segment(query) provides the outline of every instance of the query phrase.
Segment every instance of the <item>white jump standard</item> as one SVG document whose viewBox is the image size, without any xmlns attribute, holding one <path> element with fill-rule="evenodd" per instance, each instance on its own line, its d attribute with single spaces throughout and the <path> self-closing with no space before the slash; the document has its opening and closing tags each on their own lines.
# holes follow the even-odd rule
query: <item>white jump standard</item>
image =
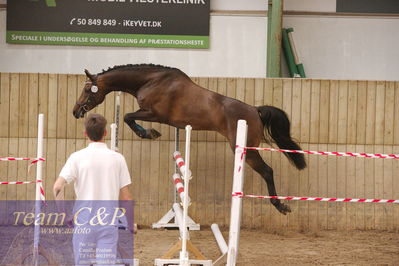
<svg viewBox="0 0 399 266">
<path fill-rule="evenodd" d="M 234 164 L 233 191 L 234 192 L 243 192 L 244 178 L 244 174 L 245 154 L 246 156 L 245 148 L 247 140 L 247 132 L 248 128 L 247 124 L 245 120 L 238 120 L 238 126 L 236 140 L 236 146 Z M 228 266 L 232 266 L 236 265 L 236 260 L 237 260 L 240 231 L 242 211 L 242 198 L 238 197 L 232 197 L 230 221 L 229 242 L 228 246 L 227 263 Z"/>
<path fill-rule="evenodd" d="M 179 203 L 174 203 L 173 206 L 175 221 L 179 227 L 180 239 L 174 246 L 167 251 L 161 259 L 156 259 L 154 264 L 158 266 L 169 265 L 178 265 L 183 266 L 194 265 L 203 265 L 205 266 L 220 265 L 224 262 L 225 255 L 227 252 L 227 246 L 219 229 L 216 224 L 212 225 L 212 229 L 222 254 L 213 264 L 212 260 L 206 259 L 204 255 L 191 243 L 188 229 L 190 220 L 188 216 L 188 208 L 190 203 L 189 192 L 189 182 L 192 177 L 189 169 L 190 161 L 190 148 L 191 126 L 186 126 L 186 163 L 179 152 L 177 150 L 173 155 L 173 156 L 180 171 L 183 177 L 184 185 L 183 185 L 179 174 L 175 173 L 173 177 L 176 188 L 182 202 L 183 209 Z M 179 251 L 179 259 L 175 259 L 171 258 Z M 195 259 L 189 259 L 189 253 L 195 257 Z"/>
<path fill-rule="evenodd" d="M 179 171 L 183 176 L 185 167 L 184 162 L 181 156 L 180 152 L 178 152 L 179 148 L 179 130 L 180 129 L 176 128 L 175 133 L 175 153 L 172 155 L 175 160 L 176 164 L 175 168 L 175 172 L 172 177 L 176 188 L 174 191 L 174 203 L 178 203 L 177 202 L 176 192 L 178 194 L 182 203 L 184 200 L 184 187 L 183 182 L 180 176 Z M 179 225 L 176 220 L 176 216 L 172 203 L 172 208 L 157 222 L 152 225 L 152 228 L 156 229 L 165 228 L 179 228 Z M 187 218 L 187 225 L 189 229 L 193 231 L 196 230 L 200 230 L 200 224 L 196 223 L 189 215 Z M 191 172 L 189 174 L 191 177 Z"/>
</svg>

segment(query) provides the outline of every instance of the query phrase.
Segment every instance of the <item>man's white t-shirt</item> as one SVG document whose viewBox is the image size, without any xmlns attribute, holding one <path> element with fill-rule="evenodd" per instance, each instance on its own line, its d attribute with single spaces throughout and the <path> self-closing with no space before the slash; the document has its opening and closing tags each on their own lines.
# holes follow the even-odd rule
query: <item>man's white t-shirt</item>
<svg viewBox="0 0 399 266">
<path fill-rule="evenodd" d="M 119 192 L 121 188 L 130 184 L 131 184 L 131 179 L 125 159 L 121 154 L 107 148 L 106 144 L 102 142 L 92 142 L 85 148 L 71 154 L 61 171 L 59 176 L 65 179 L 67 183 L 75 182 L 74 184 L 75 192 L 77 197 L 76 200 L 119 200 Z"/>
</svg>

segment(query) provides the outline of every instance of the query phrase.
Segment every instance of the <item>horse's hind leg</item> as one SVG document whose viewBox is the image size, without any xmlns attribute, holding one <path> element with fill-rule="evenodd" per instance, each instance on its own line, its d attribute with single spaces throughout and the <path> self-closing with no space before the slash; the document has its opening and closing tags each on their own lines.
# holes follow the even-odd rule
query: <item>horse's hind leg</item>
<svg viewBox="0 0 399 266">
<path fill-rule="evenodd" d="M 246 161 L 252 168 L 262 176 L 262 178 L 266 181 L 270 197 L 271 196 L 277 196 L 277 195 L 274 182 L 273 173 L 273 169 L 264 162 L 258 151 L 254 150 L 247 150 Z M 275 206 L 278 211 L 285 215 L 286 214 L 291 211 L 289 207 L 290 206 L 284 205 L 286 204 L 281 203 L 279 199 L 270 199 L 271 203 Z"/>
<path fill-rule="evenodd" d="M 135 120 L 140 120 L 150 122 L 159 122 L 156 116 L 150 111 L 139 109 L 139 110 L 133 113 L 127 113 L 124 117 L 124 122 L 128 124 L 131 129 L 135 132 L 135 134 L 141 138 L 151 139 L 155 139 L 161 136 L 159 132 L 154 129 L 146 129 L 137 124 Z"/>
<path fill-rule="evenodd" d="M 274 182 L 273 173 L 273 169 L 265 163 L 257 150 L 247 150 L 246 163 L 258 173 L 260 174 L 262 178 L 267 182 L 268 191 L 270 196 L 277 196 Z M 263 130 L 258 131 L 254 130 L 252 131 L 248 131 L 248 141 L 247 145 L 253 147 L 258 146 L 260 141 L 263 136 Z M 285 204 L 281 203 L 279 199 L 270 199 L 271 203 L 275 206 L 276 209 L 284 215 L 291 211 L 289 207 Z M 236 130 L 231 129 L 226 131 L 229 133 L 227 135 L 230 145 L 234 153 L 235 148 Z"/>
</svg>

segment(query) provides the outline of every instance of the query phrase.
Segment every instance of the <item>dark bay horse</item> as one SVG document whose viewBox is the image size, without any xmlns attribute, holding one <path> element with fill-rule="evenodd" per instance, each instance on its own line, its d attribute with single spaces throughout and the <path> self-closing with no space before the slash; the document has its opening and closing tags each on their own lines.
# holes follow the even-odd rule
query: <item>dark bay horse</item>
<svg viewBox="0 0 399 266">
<path fill-rule="evenodd" d="M 82 92 L 73 109 L 73 115 L 77 118 L 81 118 L 87 112 L 103 102 L 107 94 L 113 91 L 121 91 L 131 94 L 137 99 L 140 109 L 135 112 L 125 114 L 124 120 L 135 133 L 141 138 L 154 139 L 160 136 L 160 133 L 153 129 L 145 129 L 136 123 L 136 120 L 164 123 L 179 128 L 183 128 L 187 125 L 191 125 L 194 130 L 206 130 L 215 131 L 227 138 L 232 149 L 235 150 L 236 129 L 238 119 L 245 119 L 248 124 L 248 146 L 258 146 L 263 139 L 269 143 L 274 142 L 282 149 L 300 150 L 299 146 L 290 136 L 290 122 L 284 111 L 272 106 L 264 106 L 254 107 L 235 99 L 224 96 L 201 87 L 196 84 L 184 73 L 178 69 L 149 64 L 140 65 L 132 65 L 116 66 L 96 75 L 91 74 L 86 69 L 87 80 Z M 272 197 L 277 195 L 274 183 L 272 168 L 264 162 L 258 151 L 248 149 L 246 162 L 266 181 L 269 193 Z M 305 168 L 306 164 L 303 154 L 286 153 L 287 158 L 299 169 Z M 290 208 L 276 199 L 271 199 L 271 203 L 283 214 L 290 212 Z"/>
</svg>

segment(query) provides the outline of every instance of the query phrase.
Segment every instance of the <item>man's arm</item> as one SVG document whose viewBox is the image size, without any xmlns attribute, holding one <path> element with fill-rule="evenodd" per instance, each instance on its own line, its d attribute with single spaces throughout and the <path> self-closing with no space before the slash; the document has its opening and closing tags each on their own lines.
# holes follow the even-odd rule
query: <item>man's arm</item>
<svg viewBox="0 0 399 266">
<path fill-rule="evenodd" d="M 126 218 L 128 223 L 128 227 L 129 229 L 132 233 L 136 233 L 137 232 L 134 224 L 133 223 L 133 210 L 132 206 L 128 206 L 129 202 L 126 201 L 131 201 L 132 199 L 129 189 L 130 184 L 126 186 L 122 187 L 120 190 L 119 199 L 121 202 L 121 207 L 125 208 L 127 212 L 126 213 Z"/>
<path fill-rule="evenodd" d="M 122 187 L 120 190 L 119 196 L 119 200 L 132 200 L 131 193 L 130 195 L 129 186 L 131 185 L 129 185 Z"/>
<path fill-rule="evenodd" d="M 66 183 L 66 180 L 62 177 L 58 177 L 58 178 L 54 184 L 53 188 L 53 192 L 55 200 L 62 200 L 63 198 L 63 193 L 60 192 L 62 192 L 64 187 Z"/>
</svg>

